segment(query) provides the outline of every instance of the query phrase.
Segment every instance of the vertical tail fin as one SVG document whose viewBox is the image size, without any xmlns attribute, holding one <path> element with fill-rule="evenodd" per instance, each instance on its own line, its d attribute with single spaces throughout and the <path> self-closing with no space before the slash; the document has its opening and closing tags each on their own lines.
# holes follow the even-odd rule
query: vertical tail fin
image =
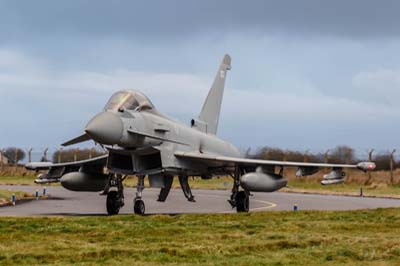
<svg viewBox="0 0 400 266">
<path fill-rule="evenodd" d="M 231 58 L 227 53 L 223 59 L 207 97 L 204 103 L 200 114 L 198 118 L 206 124 L 206 133 L 216 134 L 218 126 L 219 119 L 223 95 L 226 76 L 227 71 L 231 69 Z"/>
</svg>

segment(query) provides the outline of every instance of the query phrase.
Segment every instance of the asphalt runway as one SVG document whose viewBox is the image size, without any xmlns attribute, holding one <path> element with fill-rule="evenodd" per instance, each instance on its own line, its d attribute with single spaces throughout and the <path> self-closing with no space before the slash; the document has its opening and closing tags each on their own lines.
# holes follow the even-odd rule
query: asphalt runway
<svg viewBox="0 0 400 266">
<path fill-rule="evenodd" d="M 250 205 L 251 211 L 293 210 L 293 206 L 297 204 L 299 210 L 344 210 L 369 209 L 391 207 L 400 207 L 400 200 L 392 199 L 355 197 L 345 196 L 334 196 L 310 194 L 301 194 L 277 192 L 271 193 L 254 193 L 250 200 Z M 52 215 L 80 216 L 91 215 L 106 215 L 106 196 L 101 196 L 96 192 L 75 192 L 69 191 L 59 186 L 47 187 L 47 192 L 50 198 L 43 200 L 36 200 L 20 203 L 15 206 L 0 207 L 0 216 L 19 216 Z M 172 189 L 168 197 L 166 202 L 162 203 L 156 201 L 159 191 L 158 189 L 145 189 L 143 196 L 146 206 L 146 214 L 167 214 L 190 213 L 228 213 L 235 212 L 231 207 L 227 201 L 230 195 L 230 191 L 216 190 L 193 190 L 196 202 L 194 203 L 187 201 L 180 189 Z M 125 205 L 119 212 L 123 214 L 133 213 L 133 200 L 135 193 L 135 188 L 125 188 Z M 11 186 L 1 185 L 0 188 L 5 189 L 19 191 L 25 191 L 34 193 L 37 189 L 42 193 L 42 187 L 38 186 Z"/>
</svg>

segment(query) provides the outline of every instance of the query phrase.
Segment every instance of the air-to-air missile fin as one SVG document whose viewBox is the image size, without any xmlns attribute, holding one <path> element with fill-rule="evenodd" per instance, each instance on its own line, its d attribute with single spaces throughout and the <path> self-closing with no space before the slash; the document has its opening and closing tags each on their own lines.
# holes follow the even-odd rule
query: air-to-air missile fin
<svg viewBox="0 0 400 266">
<path fill-rule="evenodd" d="M 82 135 L 68 141 L 60 145 L 64 146 L 68 146 L 79 143 L 84 142 L 90 140 L 91 140 L 90 136 L 85 133 L 85 134 Z"/>
<path fill-rule="evenodd" d="M 227 53 L 223 59 L 207 97 L 204 103 L 200 114 L 198 119 L 206 124 L 207 124 L 207 133 L 216 134 L 217 130 L 221 107 L 225 83 L 226 75 L 227 71 L 231 69 L 231 58 Z"/>
<path fill-rule="evenodd" d="M 194 197 L 192 194 L 188 181 L 188 176 L 179 176 L 179 181 L 183 192 L 186 198 L 191 202 L 195 202 Z"/>
<path fill-rule="evenodd" d="M 165 175 L 164 178 L 164 186 L 165 187 L 161 188 L 159 196 L 157 200 L 157 201 L 162 202 L 164 202 L 166 199 L 170 191 L 173 181 L 173 179 L 174 177 L 170 175 Z"/>
</svg>

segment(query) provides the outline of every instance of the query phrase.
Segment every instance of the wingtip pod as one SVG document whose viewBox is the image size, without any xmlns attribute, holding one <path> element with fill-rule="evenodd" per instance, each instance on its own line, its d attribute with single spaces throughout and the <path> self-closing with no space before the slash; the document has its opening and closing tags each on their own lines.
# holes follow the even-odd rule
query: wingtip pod
<svg viewBox="0 0 400 266">
<path fill-rule="evenodd" d="M 357 164 L 357 168 L 364 171 L 371 171 L 375 169 L 376 168 L 376 164 L 373 162 L 361 162 Z"/>
</svg>

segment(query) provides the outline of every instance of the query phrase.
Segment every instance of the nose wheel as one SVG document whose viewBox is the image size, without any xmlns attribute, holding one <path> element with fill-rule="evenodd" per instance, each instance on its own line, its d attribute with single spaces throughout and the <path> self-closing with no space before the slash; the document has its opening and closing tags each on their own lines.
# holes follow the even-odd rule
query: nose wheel
<svg viewBox="0 0 400 266">
<path fill-rule="evenodd" d="M 135 198 L 134 203 L 134 213 L 136 214 L 143 215 L 145 212 L 145 205 L 143 200 L 139 198 Z"/>
<path fill-rule="evenodd" d="M 144 189 L 144 177 L 146 176 L 138 176 L 138 179 L 136 196 L 134 199 L 133 206 L 134 204 L 134 213 L 136 214 L 143 215 L 145 212 L 145 205 L 143 200 L 142 199 L 142 192 Z"/>
</svg>

